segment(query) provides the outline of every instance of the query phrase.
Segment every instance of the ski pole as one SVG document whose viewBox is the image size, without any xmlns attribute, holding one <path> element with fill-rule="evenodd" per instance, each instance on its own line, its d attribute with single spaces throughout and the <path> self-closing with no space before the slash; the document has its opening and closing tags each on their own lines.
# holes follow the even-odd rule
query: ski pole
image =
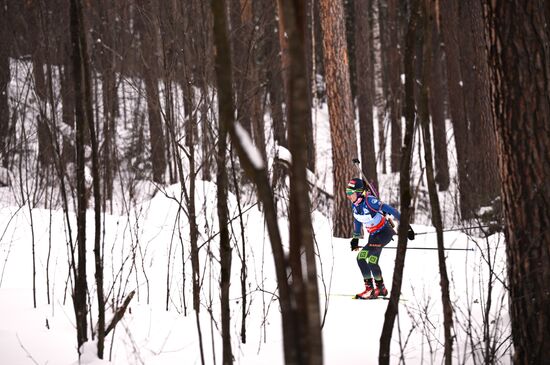
<svg viewBox="0 0 550 365">
<path fill-rule="evenodd" d="M 483 225 L 481 226 L 474 226 L 458 228 L 444 230 L 441 232 L 447 232 L 464 230 L 482 228 L 488 228 L 492 226 L 488 225 Z M 423 232 L 415 233 L 416 237 L 418 235 L 431 234 L 436 233 L 436 231 L 433 231 L 429 232 Z"/>
<path fill-rule="evenodd" d="M 438 250 L 438 248 L 430 247 L 406 247 L 407 250 Z M 474 251 L 474 249 L 472 248 L 443 248 L 443 250 L 448 251 Z M 396 249 L 399 247 L 395 246 L 389 246 L 385 247 L 382 248 L 386 249 Z M 361 246 L 363 247 L 357 247 L 359 248 L 363 248 L 367 246 Z"/>
<path fill-rule="evenodd" d="M 438 250 L 438 248 L 428 247 L 406 247 L 407 250 Z M 474 249 L 472 248 L 443 248 L 443 250 L 448 251 L 474 251 Z M 387 249 L 396 249 L 399 247 L 393 246 L 390 246 L 386 247 L 383 248 Z"/>
</svg>

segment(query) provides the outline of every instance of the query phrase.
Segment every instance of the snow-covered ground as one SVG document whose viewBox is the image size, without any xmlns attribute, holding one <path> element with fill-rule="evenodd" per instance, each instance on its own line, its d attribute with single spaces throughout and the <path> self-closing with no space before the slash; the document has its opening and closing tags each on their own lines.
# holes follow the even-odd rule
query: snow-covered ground
<svg viewBox="0 0 550 365">
<path fill-rule="evenodd" d="M 115 299 L 119 304 L 131 290 L 136 290 L 136 296 L 114 334 L 109 335 L 107 357 L 117 364 L 200 364 L 197 327 L 191 305 L 189 248 L 185 218 L 180 219 L 183 241 L 182 245 L 173 229 L 177 218 L 178 204 L 163 194 L 158 194 L 146 204 L 147 212 L 140 217 L 105 216 L 105 272 L 110 306 Z M 32 209 L 32 231 L 30 227 L 31 214 L 27 208 L 3 207 L 0 211 L 1 244 L 0 249 L 0 353 L 5 364 L 69 364 L 77 361 L 74 313 L 68 287 L 67 234 L 61 210 Z M 387 301 L 359 301 L 350 299 L 353 294 L 362 290 L 362 279 L 347 239 L 332 238 L 330 220 L 318 213 L 313 213 L 313 219 L 319 253 L 320 299 L 322 309 L 326 314 L 323 330 L 325 364 L 376 364 L 380 337 Z M 254 207 L 245 216 L 247 244 L 248 286 L 246 345 L 240 342 L 241 313 L 240 262 L 237 248 L 234 249 L 232 293 L 233 350 L 237 364 L 283 364 L 279 307 L 273 296 L 276 286 L 269 243 L 263 227 L 261 213 Z M 392 347 L 393 363 L 397 363 L 400 355 L 408 363 L 439 363 L 442 355 L 442 322 L 437 254 L 436 250 L 408 250 L 407 255 L 400 313 L 394 332 Z M 448 251 L 447 262 L 452 284 L 452 297 L 456 318 L 461 318 L 455 324 L 457 362 L 473 363 L 466 333 L 470 310 L 473 336 L 482 336 L 482 319 L 487 293 L 488 267 L 483 258 L 487 253 L 486 244 L 480 240 L 477 245 L 465 234 L 451 231 L 444 236 L 448 248 L 474 248 L 474 251 Z M 217 244 L 214 240 L 201 250 L 201 265 L 204 269 L 201 317 L 202 331 L 206 362 L 210 364 L 220 360 L 221 348 L 219 309 Z M 498 330 L 506 336 L 508 319 L 505 297 L 500 299 L 501 284 L 496 280 L 491 319 L 497 319 Z M 386 282 L 390 287 L 396 250 L 392 242 L 383 252 L 381 263 Z M 494 272 L 503 281 L 503 245 L 499 236 L 492 236 L 489 242 L 496 262 Z M 215 203 L 209 202 L 198 226 L 205 228 L 205 217 L 209 217 L 211 233 L 216 233 Z M 436 247 L 435 234 L 425 234 L 410 243 L 410 247 Z M 93 252 L 88 248 L 88 272 L 92 301 L 95 302 Z M 36 249 L 36 293 L 37 309 L 33 308 L 32 242 Z M 206 182 L 198 191 L 207 191 L 206 197 L 198 195 L 197 203 L 213 199 L 215 186 Z M 173 186 L 165 192 L 179 198 L 179 187 Z M 416 232 L 430 231 L 430 227 L 415 225 Z M 182 255 L 187 275 L 184 285 L 182 273 Z M 229 201 L 235 215 L 235 198 L 231 197 Z M 238 237 L 239 225 L 236 220 L 232 225 Z M 88 230 L 90 241 L 94 233 L 91 223 Z M 97 315 L 95 307 L 91 315 L 95 322 Z M 281 220 L 283 234 L 286 222 Z M 94 217 L 90 211 L 88 222 Z M 170 291 L 167 304 L 167 287 Z M 207 235 L 203 229 L 203 240 Z"/>
</svg>

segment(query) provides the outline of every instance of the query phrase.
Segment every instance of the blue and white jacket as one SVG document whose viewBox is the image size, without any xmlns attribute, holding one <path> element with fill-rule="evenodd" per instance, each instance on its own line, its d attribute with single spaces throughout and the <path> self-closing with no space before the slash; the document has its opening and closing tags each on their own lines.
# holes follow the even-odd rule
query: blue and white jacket
<svg viewBox="0 0 550 365">
<path fill-rule="evenodd" d="M 352 205 L 352 210 L 354 218 L 354 229 L 353 238 L 360 238 L 361 234 L 361 228 L 362 224 L 370 235 L 375 234 L 381 230 L 385 225 L 390 225 L 383 213 L 390 214 L 399 220 L 400 218 L 400 214 L 398 210 L 387 204 L 382 203 L 375 197 L 371 195 L 363 196 L 362 194 Z"/>
</svg>

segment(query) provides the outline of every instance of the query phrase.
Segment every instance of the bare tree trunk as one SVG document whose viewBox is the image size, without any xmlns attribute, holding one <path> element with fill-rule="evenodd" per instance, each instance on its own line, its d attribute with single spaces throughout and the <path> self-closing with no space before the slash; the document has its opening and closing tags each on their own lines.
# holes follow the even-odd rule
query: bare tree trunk
<svg viewBox="0 0 550 365">
<path fill-rule="evenodd" d="M 352 231 L 352 219 L 349 204 L 343 193 L 347 183 L 353 176 L 353 168 L 349 160 L 357 155 L 357 145 L 354 120 L 354 115 L 351 95 L 343 8 L 342 1 L 320 0 L 321 25 L 323 32 L 323 46 L 325 62 L 325 71 L 330 122 L 332 149 L 334 203 L 333 212 L 333 235 L 337 237 L 349 237 Z"/>
<path fill-rule="evenodd" d="M 490 109 L 488 76 L 487 53 L 483 36 L 484 32 L 480 17 L 482 16 L 481 2 L 477 0 L 467 0 L 459 2 L 460 35 L 461 59 L 460 57 L 465 96 L 465 108 L 468 124 L 468 146 L 476 146 L 476 148 L 467 148 L 468 156 L 468 193 L 472 203 L 470 207 L 471 211 L 467 216 L 475 216 L 477 211 L 480 207 L 490 205 L 493 199 L 497 197 L 500 183 L 497 174 L 497 158 L 494 152 L 495 148 L 495 136 L 490 123 Z"/>
<path fill-rule="evenodd" d="M 316 76 L 313 74 L 315 57 L 313 45 L 315 29 L 313 21 L 316 19 L 315 14 L 315 9 L 318 4 L 317 0 L 305 0 L 302 6 L 304 6 L 304 33 L 303 37 L 304 45 L 304 49 L 306 60 L 306 81 L 308 86 L 307 89 L 307 106 L 306 113 L 303 120 L 307 123 L 305 131 L 306 141 L 307 168 L 313 172 L 315 172 L 316 166 L 316 157 L 314 135 L 314 129 L 312 117 L 312 92 L 311 85 L 313 85 L 312 80 Z M 290 100 L 286 100 L 288 101 L 286 105 L 290 105 Z"/>
<path fill-rule="evenodd" d="M 221 270 L 220 287 L 221 318 L 223 349 L 223 355 L 222 364 L 228 365 L 233 363 L 233 358 L 231 345 L 230 310 L 230 301 L 229 294 L 232 258 L 231 255 L 232 252 L 228 228 L 229 216 L 227 205 L 228 181 L 226 166 L 227 140 L 227 127 L 231 122 L 231 120 L 222 120 L 222 118 L 227 118 L 230 114 L 222 112 L 224 107 L 221 102 L 218 105 L 218 111 L 220 118 L 218 132 L 217 165 L 217 203 L 220 238 L 220 266 Z"/>
<path fill-rule="evenodd" d="M 469 193 L 469 188 L 468 183 L 470 180 L 468 175 L 469 163 L 469 157 L 468 150 L 471 146 L 468 143 L 468 135 L 467 120 L 465 112 L 465 106 L 462 76 L 460 66 L 460 59 L 461 55 L 459 45 L 459 33 L 462 31 L 459 29 L 458 2 L 449 0 L 442 0 L 440 6 L 440 21 L 444 46 L 447 74 L 447 84 L 448 88 L 451 117 L 453 127 L 457 158 L 457 168 L 459 184 L 459 190 L 460 210 L 463 218 L 467 218 L 471 215 L 473 202 Z"/>
<path fill-rule="evenodd" d="M 8 156 L 7 143 L 10 117 L 8 99 L 8 88 L 10 81 L 10 72 L 9 57 L 10 45 L 8 31 L 8 23 L 7 8 L 0 2 L 0 16 L 3 20 L 0 25 L 0 43 L 3 45 L 0 48 L 0 166 L 7 168 L 8 166 Z"/>
<path fill-rule="evenodd" d="M 386 158 L 385 149 L 386 143 L 385 139 L 384 121 L 386 113 L 386 100 L 385 84 L 384 57 L 384 52 L 383 37 L 381 33 L 381 28 L 382 16 L 380 10 L 380 4 L 379 0 L 374 0 L 371 7 L 372 13 L 372 21 L 373 41 L 373 61 L 375 98 L 374 102 L 377 111 L 378 127 L 378 154 L 376 158 L 377 162 L 381 165 L 382 169 L 381 173 L 386 174 Z"/>
<path fill-rule="evenodd" d="M 360 141 L 361 157 L 363 172 L 377 187 L 378 185 L 374 137 L 373 112 L 374 86 L 374 71 L 371 62 L 371 44 L 372 32 L 370 28 L 369 15 L 369 11 L 372 7 L 372 0 L 355 0 L 355 38 L 356 64 L 357 106 L 359 114 Z"/>
<path fill-rule="evenodd" d="M 439 191 L 445 191 L 449 188 L 450 182 L 447 145 L 447 134 L 445 118 L 445 106 L 447 99 L 447 91 L 444 76 L 443 61 L 440 36 L 438 28 L 431 16 L 431 30 L 433 33 L 431 44 L 432 51 L 430 55 L 432 58 L 431 67 L 431 71 L 429 75 L 429 84 L 430 90 L 429 105 L 432 122 L 434 146 L 435 181 L 438 185 Z"/>
<path fill-rule="evenodd" d="M 231 250 L 229 240 L 229 233 L 227 228 L 228 216 L 226 201 L 227 197 L 227 176 L 225 170 L 225 160 L 227 145 L 226 141 L 228 129 L 232 127 L 234 122 L 234 110 L 231 75 L 230 71 L 231 67 L 231 56 L 227 34 L 225 7 L 223 0 L 212 0 L 211 5 L 214 18 L 214 37 L 217 50 L 216 55 L 216 71 L 218 90 L 218 99 L 219 135 L 217 157 L 217 178 L 218 188 L 217 197 L 220 232 L 221 288 L 221 307 L 223 346 L 223 356 L 222 363 L 226 365 L 234 363 L 231 350 L 229 293 L 231 262 Z"/>
<path fill-rule="evenodd" d="M 421 31 L 423 32 L 423 62 L 421 66 L 422 72 L 422 78 L 419 101 L 419 117 L 421 125 L 423 141 L 427 183 L 430 200 L 432 223 L 436 229 L 441 290 L 443 310 L 444 334 L 444 345 L 445 365 L 452 365 L 453 339 L 452 332 L 453 322 L 453 311 L 449 293 L 449 280 L 446 266 L 443 235 L 443 226 L 438 194 L 434 174 L 430 126 L 429 103 L 429 99 L 431 96 L 431 91 L 429 87 L 429 80 L 433 71 L 432 64 L 432 32 L 435 28 L 432 26 L 431 19 L 433 18 L 430 3 L 425 1 L 423 7 Z"/>
<path fill-rule="evenodd" d="M 409 217 L 411 209 L 410 168 L 411 168 L 412 148 L 415 118 L 414 81 L 414 57 L 416 45 L 417 29 L 421 0 L 414 0 L 411 5 L 411 13 L 405 43 L 405 55 L 404 59 L 405 71 L 405 111 L 406 125 L 400 172 L 400 183 L 401 217 L 398 232 L 398 244 L 389 303 L 385 313 L 385 318 L 380 339 L 379 364 L 388 365 L 390 361 L 390 351 L 393 328 L 398 312 L 399 298 L 401 291 L 407 244 L 407 233 L 409 226 Z"/>
<path fill-rule="evenodd" d="M 472 18 L 472 38 L 473 42 L 479 49 L 483 50 L 475 60 L 475 71 L 477 88 L 479 91 L 480 115 L 480 122 L 473 131 L 476 137 L 476 142 L 482 147 L 478 151 L 476 162 L 476 166 L 480 166 L 480 181 L 476 182 L 480 190 L 477 196 L 479 207 L 490 205 L 494 200 L 500 196 L 500 178 L 498 168 L 497 156 L 494 152 L 496 149 L 496 134 L 492 125 L 490 91 L 491 87 L 490 82 L 490 75 L 485 36 L 486 30 L 483 23 L 483 16 L 482 1 L 467 0 L 472 5 L 469 10 Z"/>
<path fill-rule="evenodd" d="M 400 22 L 398 0 L 388 0 L 388 20 L 389 44 L 387 45 L 389 89 L 390 119 L 391 127 L 391 171 L 395 173 L 399 171 L 401 161 L 402 131 L 401 117 L 402 113 L 402 105 L 401 101 L 402 95 L 401 76 L 401 55 L 399 51 L 399 20 Z"/>
<path fill-rule="evenodd" d="M 277 34 L 275 30 L 278 25 L 276 21 L 277 15 L 277 4 L 271 0 L 263 0 L 268 13 L 274 13 L 266 23 L 265 28 L 266 36 L 265 57 L 267 65 L 266 69 L 269 97 L 273 127 L 273 137 L 276 144 L 283 147 L 287 148 L 288 144 L 286 134 L 286 128 L 283 110 L 283 104 L 285 100 L 285 91 L 283 83 L 283 79 L 282 60 L 280 56 L 281 48 Z M 279 186 L 283 184 L 285 171 L 281 164 L 275 163 L 273 165 L 272 185 L 274 190 Z"/>
<path fill-rule="evenodd" d="M 296 13 L 295 28 L 290 28 L 288 24 L 292 19 L 285 12 L 285 26 L 289 39 L 289 47 L 291 64 L 289 78 L 288 101 L 288 120 L 289 146 L 292 157 L 292 164 L 290 170 L 290 204 L 289 219 L 290 223 L 289 250 L 289 263 L 291 270 L 292 294 L 297 305 L 295 316 L 296 321 L 300 364 L 323 364 L 321 324 L 317 282 L 316 257 L 314 248 L 307 175 L 306 170 L 308 165 L 307 130 L 310 126 L 311 121 L 308 69 L 306 62 L 305 40 L 306 26 L 304 22 L 306 10 L 298 0 L 294 4 Z"/>
<path fill-rule="evenodd" d="M 493 125 L 497 132 L 497 151 L 505 216 L 505 227 L 508 274 L 510 286 L 509 300 L 513 343 L 515 352 L 513 360 L 515 364 L 545 364 L 550 357 L 550 294 L 548 290 L 550 286 L 550 229 L 550 192 L 548 182 L 550 178 L 550 166 L 548 158 L 550 154 L 550 105 L 548 98 L 550 87 L 550 60 L 548 54 L 550 35 L 547 28 L 548 2 L 543 0 L 531 1 L 528 5 L 522 0 L 497 0 L 485 8 L 487 12 L 489 57 L 492 73 Z"/>
<path fill-rule="evenodd" d="M 72 55 L 75 86 L 76 128 L 76 138 L 75 143 L 77 151 L 76 177 L 78 206 L 77 215 L 77 230 L 78 264 L 74 286 L 73 300 L 75 312 L 77 329 L 77 342 L 80 354 L 80 346 L 88 340 L 87 327 L 87 315 L 88 311 L 86 296 L 87 292 L 86 271 L 86 215 L 87 203 L 84 170 L 85 166 L 84 145 L 84 132 L 91 115 L 87 115 L 86 98 L 90 98 L 90 91 L 86 82 L 84 65 L 86 54 L 85 44 L 81 44 L 84 37 L 82 19 L 82 6 L 79 0 L 71 0 L 70 4 L 71 36 L 73 51 Z"/>
<path fill-rule="evenodd" d="M 160 112 L 160 104 L 158 84 L 159 76 L 159 53 L 157 45 L 158 19 L 155 6 L 156 2 L 151 3 L 144 0 L 139 0 L 140 10 L 141 14 L 137 15 L 140 20 L 139 29 L 143 38 L 142 55 L 144 61 L 143 76 L 146 90 L 151 152 L 151 160 L 153 172 L 153 180 L 159 184 L 163 184 L 166 167 L 165 146 L 165 141 Z"/>
</svg>

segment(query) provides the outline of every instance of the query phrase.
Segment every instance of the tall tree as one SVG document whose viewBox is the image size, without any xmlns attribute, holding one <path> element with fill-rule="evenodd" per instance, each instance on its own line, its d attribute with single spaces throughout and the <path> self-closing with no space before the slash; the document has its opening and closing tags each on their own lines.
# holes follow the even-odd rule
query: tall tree
<svg viewBox="0 0 550 365">
<path fill-rule="evenodd" d="M 487 51 L 485 46 L 484 29 L 482 22 L 482 3 L 478 0 L 467 0 L 459 2 L 460 36 L 460 56 L 463 86 L 465 91 L 466 114 L 468 126 L 468 146 L 476 146 L 476 148 L 467 148 L 468 158 L 468 172 L 467 191 L 471 200 L 470 212 L 466 212 L 466 218 L 473 217 L 479 208 L 490 204 L 497 197 L 500 183 L 498 178 L 497 165 L 497 158 L 494 152 L 495 148 L 495 136 L 490 119 L 489 80 L 487 56 Z"/>
<path fill-rule="evenodd" d="M 548 98 L 550 87 L 550 59 L 549 55 L 550 33 L 547 28 L 548 1 L 537 0 L 526 3 L 520 0 L 495 0 L 487 9 L 486 19 L 489 26 L 488 41 L 492 71 L 492 86 L 493 124 L 497 133 L 497 151 L 502 190 L 505 224 L 506 247 L 510 293 L 509 298 L 515 364 L 545 364 L 550 357 L 550 273 L 550 229 L 550 190 L 548 182 L 550 178 L 550 103 Z"/>
<path fill-rule="evenodd" d="M 328 102 L 332 148 L 334 208 L 333 209 L 333 235 L 337 237 L 348 237 L 352 231 L 351 211 L 343 193 L 348 181 L 353 175 L 353 169 L 350 159 L 357 155 L 357 143 L 355 130 L 354 113 L 350 85 L 343 5 L 340 0 L 320 0 L 320 19 L 323 35 L 323 48 L 325 64 L 325 72 Z"/>
<path fill-rule="evenodd" d="M 38 151 L 38 159 L 43 167 L 49 165 L 53 162 L 53 148 L 50 137 L 51 133 L 49 125 L 49 116 L 47 112 L 47 108 L 50 97 L 49 91 L 50 89 L 46 79 L 45 69 L 48 65 L 48 58 L 49 44 L 47 44 L 47 20 L 43 9 L 45 5 L 40 1 L 35 1 L 31 11 L 31 20 L 36 26 L 36 30 L 29 33 L 34 44 L 34 51 L 31 56 L 33 66 L 34 90 L 36 96 L 39 113 L 37 119 Z"/>
<path fill-rule="evenodd" d="M 8 32 L 9 27 L 8 23 L 9 19 L 8 14 L 7 0 L 2 0 L 0 3 L 0 26 L 0 43 L 3 45 L 0 48 L 0 166 L 4 167 L 8 167 L 8 159 L 7 142 L 9 127 L 8 87 L 10 80 L 10 67 L 9 63 L 10 39 Z"/>
<path fill-rule="evenodd" d="M 231 77 L 231 73 L 227 72 L 231 67 L 231 57 L 227 35 L 226 14 L 223 0 L 212 0 L 211 4 L 214 17 L 214 35 L 217 49 L 216 60 L 216 71 L 218 90 L 218 107 L 219 127 L 217 159 L 218 167 L 217 179 L 218 187 L 217 194 L 220 231 L 221 291 L 221 315 L 223 342 L 223 355 L 222 364 L 228 365 L 233 363 L 231 346 L 229 294 L 231 261 L 231 251 L 229 239 L 229 232 L 227 227 L 228 215 L 226 199 L 227 191 L 227 174 L 224 167 L 226 158 L 227 140 L 228 129 L 232 127 L 234 122 L 234 108 Z M 226 66 L 224 71 L 223 66 Z"/>
<path fill-rule="evenodd" d="M 74 75 L 76 118 L 76 163 L 77 209 L 77 245 L 78 257 L 73 296 L 73 301 L 76 319 L 77 333 L 77 341 L 79 352 L 82 344 L 88 340 L 87 325 L 87 315 L 88 311 L 87 302 L 86 257 L 86 215 L 87 203 L 84 171 L 85 167 L 84 144 L 84 133 L 91 116 L 87 114 L 86 99 L 92 97 L 85 81 L 85 72 L 83 64 L 86 50 L 81 41 L 85 38 L 83 30 L 82 17 L 82 5 L 80 0 L 71 0 L 70 9 L 72 51 L 72 64 Z"/>
<path fill-rule="evenodd" d="M 469 155 L 468 150 L 471 146 L 468 143 L 468 135 L 467 120 L 465 112 L 465 106 L 463 85 L 460 64 L 460 51 L 459 34 L 461 30 L 459 27 L 458 2 L 450 0 L 442 0 L 439 9 L 442 39 L 443 39 L 447 73 L 447 82 L 451 120 L 453 127 L 456 150 L 460 209 L 462 217 L 466 218 L 472 211 L 473 201 L 469 192 L 470 188 L 468 184 L 470 180 L 468 171 L 469 161 Z"/>
<path fill-rule="evenodd" d="M 283 106 L 285 98 L 285 91 L 283 81 L 282 60 L 280 55 L 281 49 L 281 44 L 279 43 L 277 17 L 278 19 L 277 4 L 271 0 L 263 0 L 264 7 L 269 15 L 265 25 L 265 44 L 264 51 L 266 52 L 265 56 L 267 85 L 269 96 L 269 102 L 273 126 L 273 134 L 274 142 L 279 146 L 288 147 L 286 132 L 285 120 L 283 110 Z M 272 180 L 274 189 L 278 186 L 282 185 L 284 177 L 284 167 L 279 164 L 273 164 L 273 176 Z"/>
<path fill-rule="evenodd" d="M 429 106 L 432 123 L 434 144 L 434 154 L 435 180 L 440 191 L 445 191 L 449 188 L 450 180 L 448 157 L 447 132 L 445 117 L 445 106 L 447 103 L 447 93 L 443 63 L 444 62 L 439 29 L 433 16 L 430 16 L 430 25 L 432 33 L 431 42 L 431 47 L 432 51 L 430 55 L 432 59 L 429 76 L 429 85 L 430 91 Z"/>
<path fill-rule="evenodd" d="M 413 0 L 411 7 L 411 12 L 406 35 L 404 60 L 405 72 L 405 114 L 406 122 L 400 171 L 400 198 L 401 216 L 398 231 L 398 245 L 389 303 L 385 313 L 385 318 L 380 338 L 379 359 L 379 364 L 388 365 L 390 360 L 390 351 L 393 328 L 399 309 L 399 298 L 402 285 L 407 245 L 407 232 L 409 227 L 411 207 L 410 175 L 415 118 L 414 81 L 414 57 L 417 40 L 418 17 L 422 0 Z"/>
<path fill-rule="evenodd" d="M 384 60 L 385 49 L 383 45 L 383 41 L 385 36 L 385 32 L 381 33 L 383 18 L 381 13 L 379 0 L 373 0 L 370 10 L 372 15 L 371 19 L 372 37 L 372 61 L 374 73 L 374 88 L 375 96 L 374 103 L 376 108 L 378 123 L 378 154 L 376 158 L 382 169 L 381 173 L 386 173 L 386 161 L 385 146 L 386 146 L 384 125 L 386 113 L 386 92 L 387 86 L 385 68 L 386 63 Z"/>
<path fill-rule="evenodd" d="M 306 25 L 304 21 L 307 11 L 299 0 L 293 3 L 295 11 L 292 15 L 288 8 L 291 4 L 287 3 L 285 7 L 285 29 L 289 39 L 290 65 L 288 97 L 288 121 L 289 148 L 292 156 L 292 164 L 290 170 L 290 203 L 289 220 L 290 224 L 289 241 L 289 261 L 291 272 L 292 291 L 296 305 L 295 314 L 300 355 L 300 364 L 323 364 L 321 324 L 317 281 L 316 261 L 309 195 L 307 174 L 308 160 L 308 143 L 307 130 L 310 129 L 311 119 L 310 97 L 308 71 L 306 60 Z"/>
<path fill-rule="evenodd" d="M 374 69 L 371 60 L 371 55 L 372 33 L 369 18 L 370 10 L 372 7 L 372 0 L 355 0 L 355 49 L 357 97 L 357 106 L 359 118 L 361 161 L 363 161 L 363 171 L 366 176 L 374 182 L 375 186 L 378 186 L 374 140 L 373 110 L 374 92 Z"/>
<path fill-rule="evenodd" d="M 389 80 L 388 84 L 389 88 L 389 95 L 388 95 L 390 110 L 391 136 L 391 172 L 399 172 L 401 160 L 402 134 L 402 126 L 401 122 L 402 110 L 402 101 L 401 70 L 402 58 L 400 52 L 399 36 L 400 30 L 399 0 L 388 0 L 387 5 L 388 8 L 387 31 L 389 35 L 389 41 L 386 52 L 388 65 L 387 76 Z"/>
<path fill-rule="evenodd" d="M 159 27 L 158 23 L 157 2 L 152 1 L 138 0 L 139 11 L 140 13 L 136 20 L 139 21 L 139 27 L 141 34 L 143 44 L 141 49 L 143 62 L 143 75 L 146 91 L 150 138 L 151 152 L 151 160 L 153 172 L 153 180 L 157 183 L 164 184 L 164 175 L 166 167 L 165 140 L 161 117 L 158 81 L 159 81 L 159 59 L 158 38 L 157 36 Z"/>
<path fill-rule="evenodd" d="M 447 271 L 444 247 L 443 230 L 443 222 L 435 179 L 434 166 L 432 154 L 432 140 L 430 128 L 429 100 L 431 97 L 430 81 L 432 70 L 432 44 L 433 46 L 432 38 L 436 35 L 432 33 L 435 28 L 432 23 L 433 16 L 430 0 L 424 0 L 421 9 L 421 23 L 419 26 L 420 40 L 423 55 L 420 67 L 421 73 L 421 85 L 419 95 L 419 118 L 421 126 L 426 170 L 426 177 L 430 201 L 431 213 L 431 221 L 436 230 L 441 292 L 443 311 L 444 337 L 444 359 L 446 365 L 452 365 L 453 339 L 452 331 L 453 323 L 453 310 L 449 292 L 449 280 Z"/>
</svg>

